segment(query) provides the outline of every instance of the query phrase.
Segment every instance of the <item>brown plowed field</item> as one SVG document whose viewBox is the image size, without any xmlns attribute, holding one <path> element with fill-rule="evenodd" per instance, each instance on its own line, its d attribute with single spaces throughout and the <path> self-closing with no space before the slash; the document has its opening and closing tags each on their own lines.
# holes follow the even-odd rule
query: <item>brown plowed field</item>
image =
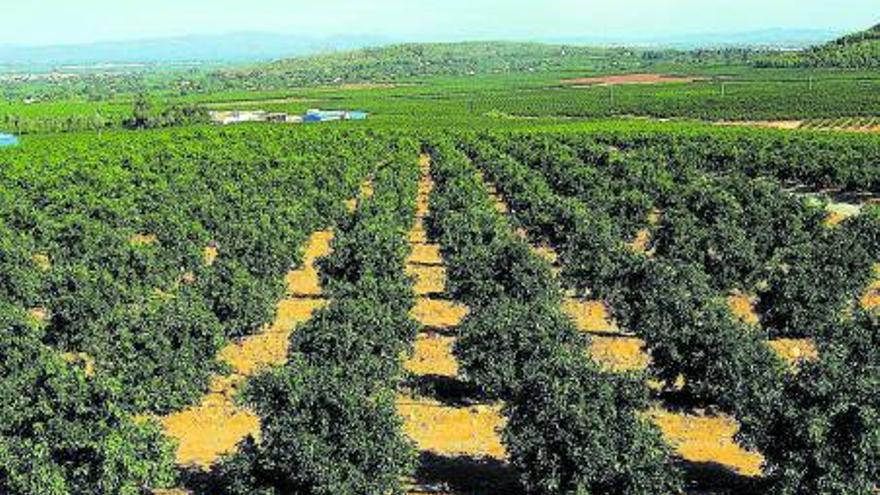
<svg viewBox="0 0 880 495">
<path fill-rule="evenodd" d="M 601 76 L 570 79 L 564 79 L 561 83 L 578 87 L 583 86 L 594 86 L 598 85 L 602 86 L 619 85 L 646 84 L 681 83 L 689 83 L 701 80 L 701 78 L 650 73 L 644 73 L 640 74 L 632 74 Z"/>
</svg>

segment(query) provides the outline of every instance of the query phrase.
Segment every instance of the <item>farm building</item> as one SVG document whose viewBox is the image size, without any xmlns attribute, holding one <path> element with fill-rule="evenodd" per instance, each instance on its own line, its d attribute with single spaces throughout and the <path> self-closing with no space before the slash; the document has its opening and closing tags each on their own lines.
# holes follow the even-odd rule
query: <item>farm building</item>
<svg viewBox="0 0 880 495">
<path fill-rule="evenodd" d="M 291 115 L 286 113 L 280 112 L 273 113 L 269 113 L 267 116 L 267 121 L 275 123 L 302 123 L 303 119 L 301 116 L 295 115 Z"/>
<path fill-rule="evenodd" d="M 316 109 L 309 109 L 303 118 L 304 122 L 326 122 L 344 120 L 365 120 L 367 117 L 367 113 L 360 111 L 328 111 Z"/>
<path fill-rule="evenodd" d="M 255 111 L 213 111 L 209 113 L 212 122 L 222 125 L 226 125 L 249 122 L 263 122 L 267 121 L 268 116 L 267 112 L 260 110 Z"/>
<path fill-rule="evenodd" d="M 267 112 L 263 110 L 245 111 L 211 111 L 209 114 L 212 122 L 221 125 L 227 125 L 251 122 L 264 122 L 296 124 L 306 122 L 326 122 L 346 120 L 366 120 L 368 113 L 360 111 L 328 111 L 316 109 L 307 110 L 305 116 L 293 115 L 282 112 Z"/>
</svg>

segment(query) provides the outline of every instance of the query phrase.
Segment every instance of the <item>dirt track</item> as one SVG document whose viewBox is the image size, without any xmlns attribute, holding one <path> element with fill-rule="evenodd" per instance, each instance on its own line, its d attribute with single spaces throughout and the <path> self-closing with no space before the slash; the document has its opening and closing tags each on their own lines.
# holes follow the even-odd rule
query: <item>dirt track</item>
<svg viewBox="0 0 880 495">
<path fill-rule="evenodd" d="M 406 368 L 413 376 L 413 390 L 403 390 L 397 400 L 398 411 L 404 422 L 404 429 L 420 450 L 420 465 L 409 491 L 410 495 L 430 493 L 475 493 L 491 486 L 494 490 L 514 483 L 504 460 L 506 453 L 498 435 L 504 421 L 498 404 L 475 403 L 467 397 L 447 397 L 459 389 L 464 390 L 459 375 L 458 363 L 453 353 L 454 329 L 467 316 L 468 308 L 443 298 L 446 281 L 446 273 L 439 246 L 429 242 L 423 221 L 428 212 L 428 199 L 433 187 L 429 174 L 430 159 L 423 155 L 421 162 L 423 177 L 420 183 L 417 207 L 417 220 L 409 236 L 412 249 L 407 265 L 407 271 L 415 280 L 416 305 L 411 314 L 423 327 L 415 343 L 414 351 L 406 363 Z"/>
<path fill-rule="evenodd" d="M 167 435 L 179 442 L 175 460 L 181 466 L 207 469 L 223 455 L 234 451 L 240 441 L 250 435 L 257 437 L 260 431 L 259 417 L 235 403 L 235 395 L 246 380 L 268 366 L 283 365 L 287 360 L 290 336 L 297 326 L 309 320 L 314 312 L 327 303 L 322 297 L 319 274 L 316 265 L 318 259 L 330 253 L 333 231 L 325 230 L 313 233 L 306 244 L 302 266 L 286 274 L 287 296 L 278 303 L 275 320 L 261 332 L 230 344 L 220 351 L 217 359 L 229 366 L 233 372 L 229 376 L 218 375 L 213 378 L 208 391 L 199 404 L 159 419 Z M 205 250 L 205 261 L 209 266 L 220 254 L 214 247 Z M 367 180 L 362 186 L 358 198 L 372 196 L 372 184 Z M 349 212 L 356 208 L 358 199 L 345 202 Z"/>
</svg>

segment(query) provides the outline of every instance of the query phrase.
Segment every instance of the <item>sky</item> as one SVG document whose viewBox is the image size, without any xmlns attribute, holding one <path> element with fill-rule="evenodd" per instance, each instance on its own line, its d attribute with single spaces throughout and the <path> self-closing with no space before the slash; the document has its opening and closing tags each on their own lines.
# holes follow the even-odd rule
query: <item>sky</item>
<svg viewBox="0 0 880 495">
<path fill-rule="evenodd" d="M 564 37 L 660 37 L 686 34 L 729 33 L 771 29 L 818 29 L 846 31 L 865 28 L 880 21 L 880 0 L 458 0 L 4 0 L 0 12 L 0 45 L 46 45 L 248 31 L 300 34 L 318 37 L 352 34 L 418 41 L 443 41 L 467 39 L 548 39 Z"/>
</svg>

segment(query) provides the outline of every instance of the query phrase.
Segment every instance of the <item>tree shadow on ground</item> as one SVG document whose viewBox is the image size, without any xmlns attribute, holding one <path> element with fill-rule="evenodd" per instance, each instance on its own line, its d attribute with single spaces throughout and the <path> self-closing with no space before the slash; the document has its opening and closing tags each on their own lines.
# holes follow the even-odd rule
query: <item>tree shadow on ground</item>
<svg viewBox="0 0 880 495">
<path fill-rule="evenodd" d="M 713 462 L 695 462 L 678 458 L 677 463 L 682 470 L 686 486 L 686 493 L 693 495 L 757 495 L 766 493 L 766 479 L 742 475 L 721 464 Z"/>
<path fill-rule="evenodd" d="M 515 472 L 507 463 L 493 458 L 478 458 L 465 456 L 448 457 L 425 451 L 420 454 L 418 467 L 415 476 L 416 493 L 455 493 L 459 495 L 520 495 L 524 493 L 520 486 Z"/>
<path fill-rule="evenodd" d="M 193 466 L 187 466 L 178 468 L 178 477 L 183 487 L 194 495 L 215 495 L 219 489 L 219 484 L 213 471 L 205 471 Z"/>
<path fill-rule="evenodd" d="M 429 374 L 430 375 L 411 375 L 406 378 L 404 386 L 412 391 L 413 395 L 420 397 L 430 397 L 445 405 L 457 407 L 466 406 L 487 402 L 486 397 L 476 385 L 453 377 Z"/>
<path fill-rule="evenodd" d="M 450 327 L 435 326 L 429 325 L 422 325 L 419 331 L 420 334 L 431 335 L 436 335 L 448 337 L 458 337 L 458 327 L 454 326 Z"/>
<path fill-rule="evenodd" d="M 650 395 L 651 399 L 662 404 L 663 408 L 672 412 L 679 413 L 707 414 L 712 415 L 720 412 L 715 404 L 698 399 L 694 397 L 686 391 L 682 390 L 651 390 Z"/>
</svg>

